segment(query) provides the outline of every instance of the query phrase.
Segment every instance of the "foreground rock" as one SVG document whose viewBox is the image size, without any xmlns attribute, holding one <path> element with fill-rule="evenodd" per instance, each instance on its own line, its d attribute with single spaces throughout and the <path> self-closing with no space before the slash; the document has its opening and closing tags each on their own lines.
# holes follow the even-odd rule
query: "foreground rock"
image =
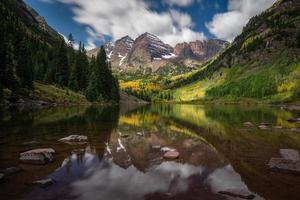
<svg viewBox="0 0 300 200">
<path fill-rule="evenodd" d="M 251 199 L 255 198 L 255 195 L 245 190 L 237 189 L 227 189 L 229 190 L 219 191 L 220 194 L 227 195 L 232 197 L 236 197 L 244 199 Z"/>
<path fill-rule="evenodd" d="M 32 182 L 32 184 L 37 185 L 43 188 L 45 188 L 53 184 L 54 182 L 54 180 L 50 178 L 46 178 L 48 179 L 39 180 Z"/>
<path fill-rule="evenodd" d="M 55 153 L 54 149 L 50 148 L 44 148 L 42 149 L 35 149 L 21 153 L 19 158 L 21 162 L 25 163 L 26 164 L 30 164 L 43 165 L 51 162 L 54 160 L 53 155 Z"/>
<path fill-rule="evenodd" d="M 0 170 L 0 174 L 1 173 L 5 174 L 5 176 L 9 176 L 23 171 L 23 169 L 19 167 L 11 167 L 4 169 Z"/>
<path fill-rule="evenodd" d="M 59 139 L 60 142 L 63 142 L 68 144 L 75 145 L 86 144 L 88 141 L 88 137 L 83 135 L 70 135 L 70 136 Z"/>
<path fill-rule="evenodd" d="M 280 153 L 282 157 L 282 158 L 295 161 L 300 161 L 300 156 L 298 151 L 293 149 L 280 149 Z"/>
<path fill-rule="evenodd" d="M 179 152 L 175 150 L 173 151 L 169 151 L 164 154 L 164 158 L 169 159 L 177 159 L 179 156 Z"/>
<path fill-rule="evenodd" d="M 272 170 L 285 173 L 290 173 L 300 175 L 300 161 L 291 160 L 283 158 L 271 158 L 268 164 L 269 168 Z"/>
</svg>

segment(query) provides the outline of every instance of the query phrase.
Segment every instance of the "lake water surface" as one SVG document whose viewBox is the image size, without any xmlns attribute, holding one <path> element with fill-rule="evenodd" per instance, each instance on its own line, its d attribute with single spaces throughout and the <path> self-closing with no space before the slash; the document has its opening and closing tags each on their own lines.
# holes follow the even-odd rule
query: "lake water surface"
<svg viewBox="0 0 300 200">
<path fill-rule="evenodd" d="M 291 131 L 292 128 L 300 127 L 300 123 L 290 123 L 286 119 L 295 118 L 300 118 L 300 112 L 283 110 L 277 107 L 259 106 L 235 106 L 169 105 L 153 104 L 133 109 L 113 107 L 78 107 L 56 108 L 37 110 L 17 110 L 1 111 L 0 122 L 0 169 L 13 166 L 23 167 L 23 172 L 8 177 L 8 181 L 0 184 L 0 199 L 53 200 L 75 199 L 80 200 L 138 200 L 149 199 L 153 200 L 174 199 L 239 199 L 222 195 L 217 192 L 229 189 L 240 189 L 256 195 L 254 199 L 287 200 L 300 199 L 300 176 L 269 171 L 267 164 L 271 157 L 279 157 L 279 149 L 291 149 L 300 150 L 300 133 Z M 55 162 L 46 165 L 38 166 L 19 163 L 19 153 L 32 149 L 45 147 L 55 149 Z M 89 143 L 82 145 L 71 145 L 59 142 L 58 139 L 72 134 L 85 135 L 89 137 Z M 174 160 L 163 159 L 163 153 L 157 146 L 175 148 L 180 154 L 179 158 Z M 42 188 L 29 184 L 33 181 L 50 177 L 55 180 L 54 184 L 46 188 Z M 264 131 L 257 126 L 263 122 L 272 124 Z M 245 126 L 243 122 L 251 122 L 254 126 Z"/>
</svg>

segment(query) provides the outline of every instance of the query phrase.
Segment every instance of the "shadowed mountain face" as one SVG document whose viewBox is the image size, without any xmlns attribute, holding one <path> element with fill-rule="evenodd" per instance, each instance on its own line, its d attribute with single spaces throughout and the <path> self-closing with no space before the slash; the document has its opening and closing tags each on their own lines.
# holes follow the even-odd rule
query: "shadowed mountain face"
<svg viewBox="0 0 300 200">
<path fill-rule="evenodd" d="M 206 41 L 198 41 L 187 43 L 179 43 L 174 48 L 160 40 L 157 36 L 149 33 L 144 33 L 134 40 L 128 36 L 126 36 L 118 40 L 114 43 L 109 43 L 105 44 L 105 49 L 113 69 L 118 71 L 122 71 L 130 69 L 151 69 L 152 72 L 155 72 L 162 67 L 175 65 L 179 65 L 183 67 L 194 67 L 209 60 L 216 55 L 230 43 L 220 40 L 214 39 Z M 99 50 L 99 48 L 91 50 L 87 53 L 90 56 L 95 56 Z"/>
</svg>

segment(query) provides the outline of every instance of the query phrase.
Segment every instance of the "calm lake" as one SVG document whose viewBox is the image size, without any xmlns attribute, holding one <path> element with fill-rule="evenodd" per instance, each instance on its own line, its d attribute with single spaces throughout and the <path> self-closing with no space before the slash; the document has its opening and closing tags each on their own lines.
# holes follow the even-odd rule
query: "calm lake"
<svg viewBox="0 0 300 200">
<path fill-rule="evenodd" d="M 300 123 L 287 122 L 291 118 L 300 118 L 300 112 L 284 110 L 278 107 L 258 106 L 236 106 L 168 105 L 154 104 L 137 108 L 101 107 L 75 107 L 34 110 L 17 110 L 1 111 L 0 122 L 0 169 L 15 166 L 23 168 L 22 172 L 9 176 L 7 181 L 0 184 L 0 199 L 53 200 L 75 199 L 80 200 L 138 200 L 149 199 L 153 200 L 176 199 L 180 200 L 191 199 L 239 199 L 218 193 L 228 189 L 239 189 L 255 195 L 254 199 L 287 200 L 300 199 L 300 176 L 270 171 L 267 165 L 271 157 L 280 157 L 279 149 L 294 149 L 300 151 L 300 133 L 293 132 L 292 128 L 300 127 Z M 23 164 L 19 162 L 19 153 L 35 148 L 52 148 L 56 151 L 54 155 L 55 161 L 46 165 L 35 165 Z M 86 135 L 90 141 L 86 144 L 76 145 L 67 144 L 57 141 L 61 138 L 72 134 Z M 174 148 L 180 153 L 179 158 L 170 160 L 163 158 L 164 153 L 160 147 Z M 32 185 L 32 181 L 48 178 L 54 179 L 55 183 L 46 188 Z M 271 124 L 262 130 L 258 127 L 262 122 Z M 254 125 L 245 126 L 244 122 L 250 122 Z"/>
</svg>

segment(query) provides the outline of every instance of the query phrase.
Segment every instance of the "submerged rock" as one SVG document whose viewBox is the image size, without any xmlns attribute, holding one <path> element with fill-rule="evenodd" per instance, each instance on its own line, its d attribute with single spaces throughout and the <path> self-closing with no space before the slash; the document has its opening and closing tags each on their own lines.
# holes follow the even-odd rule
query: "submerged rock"
<svg viewBox="0 0 300 200">
<path fill-rule="evenodd" d="M 274 126 L 275 129 L 283 129 L 283 127 L 281 126 Z"/>
<path fill-rule="evenodd" d="M 269 126 L 265 125 L 259 125 L 258 127 L 263 130 L 269 129 Z"/>
<path fill-rule="evenodd" d="M 300 156 L 298 151 L 293 149 L 280 149 L 280 153 L 282 157 L 282 158 L 295 161 L 300 161 Z"/>
<path fill-rule="evenodd" d="M 254 199 L 255 197 L 255 195 L 246 190 L 238 189 L 230 189 L 226 190 L 217 192 L 224 195 L 232 196 L 230 197 L 236 197 L 244 199 Z"/>
<path fill-rule="evenodd" d="M 287 120 L 288 122 L 297 123 L 295 122 L 300 122 L 300 118 L 292 118 Z"/>
<path fill-rule="evenodd" d="M 70 136 L 59 139 L 60 142 L 62 142 L 73 145 L 84 144 L 86 144 L 88 141 L 88 137 L 83 135 L 70 135 Z"/>
<path fill-rule="evenodd" d="M 39 142 L 35 141 L 30 141 L 28 142 L 24 142 L 23 145 L 32 145 L 39 144 Z"/>
<path fill-rule="evenodd" d="M 300 161 L 296 160 L 297 161 L 283 158 L 271 158 L 268 164 L 269 168 L 272 170 L 273 170 L 285 173 L 291 173 L 300 174 Z"/>
<path fill-rule="evenodd" d="M 164 154 L 164 158 L 169 159 L 175 159 L 179 157 L 179 152 L 175 150 L 173 151 L 169 151 Z"/>
<path fill-rule="evenodd" d="M 6 175 L 7 176 L 15 174 L 20 172 L 24 170 L 23 169 L 19 167 L 10 167 L 2 170 L 0 170 L 0 173 L 2 173 Z"/>
<path fill-rule="evenodd" d="M 141 136 L 143 136 L 143 133 L 139 132 L 137 132 L 136 135 Z"/>
<path fill-rule="evenodd" d="M 39 186 L 43 188 L 45 188 L 53 184 L 54 182 L 54 180 L 50 178 L 46 178 L 48 179 L 38 180 L 31 183 Z"/>
<path fill-rule="evenodd" d="M 52 154 L 55 153 L 54 149 L 50 148 L 45 148 L 41 149 L 35 149 L 21 153 L 19 158 L 21 162 L 28 164 L 32 164 L 43 165 L 52 162 L 54 159 Z"/>
<path fill-rule="evenodd" d="M 161 146 L 159 145 L 152 145 L 151 148 L 154 149 L 161 149 Z"/>
<path fill-rule="evenodd" d="M 6 176 L 2 173 L 0 173 L 0 183 L 3 183 L 7 181 L 7 180 Z"/>
<path fill-rule="evenodd" d="M 260 124 L 260 125 L 265 126 L 270 126 L 271 124 L 272 123 L 263 122 L 261 123 Z"/>
<path fill-rule="evenodd" d="M 244 124 L 243 122 L 244 126 L 251 127 L 249 126 L 253 126 L 252 122 L 244 122 Z"/>
<path fill-rule="evenodd" d="M 160 150 L 163 152 L 176 151 L 176 149 L 174 149 L 167 147 L 162 147 Z"/>
<path fill-rule="evenodd" d="M 291 131 L 295 132 L 300 133 L 300 128 L 292 128 Z"/>
</svg>

